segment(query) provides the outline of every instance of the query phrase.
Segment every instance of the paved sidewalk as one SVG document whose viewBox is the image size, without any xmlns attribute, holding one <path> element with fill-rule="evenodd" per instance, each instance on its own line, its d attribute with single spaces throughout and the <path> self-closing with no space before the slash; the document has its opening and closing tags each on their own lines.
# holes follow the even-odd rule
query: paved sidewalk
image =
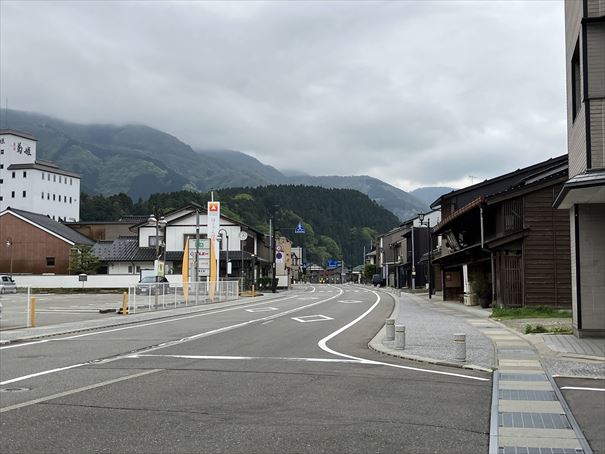
<svg viewBox="0 0 605 454">
<path fill-rule="evenodd" d="M 487 367 L 494 368 L 492 410 L 490 436 L 490 453 L 547 452 L 580 453 L 592 452 L 583 434 L 552 377 L 559 376 L 605 377 L 604 339 L 578 339 L 572 336 L 525 335 L 517 332 L 490 318 L 491 310 L 442 301 L 436 298 L 429 300 L 427 295 L 394 293 L 397 305 L 393 314 L 397 324 L 406 325 L 406 344 L 404 350 L 395 350 L 392 342 L 384 340 L 385 328 L 369 343 L 371 349 L 394 356 L 432 363 L 479 369 Z M 463 363 L 455 361 L 453 338 L 454 333 L 465 333 L 467 340 L 467 360 Z"/>
</svg>

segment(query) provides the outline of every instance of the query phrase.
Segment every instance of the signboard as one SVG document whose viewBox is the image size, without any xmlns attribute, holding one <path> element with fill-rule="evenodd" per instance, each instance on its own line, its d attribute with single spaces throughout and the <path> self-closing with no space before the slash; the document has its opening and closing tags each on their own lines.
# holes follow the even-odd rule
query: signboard
<svg viewBox="0 0 605 454">
<path fill-rule="evenodd" d="M 199 239 L 197 243 L 198 265 L 198 277 L 205 277 L 210 275 L 210 239 Z M 188 247 L 189 267 L 195 280 L 197 280 L 194 275 L 195 267 L 196 243 L 196 239 L 189 239 Z"/>
<path fill-rule="evenodd" d="M 335 268 L 339 266 L 340 266 L 340 262 L 338 260 L 334 259 L 329 259 L 327 262 L 327 267 L 330 268 Z"/>
<path fill-rule="evenodd" d="M 207 234 L 208 238 L 212 238 L 216 239 L 219 235 L 220 223 L 220 202 L 209 201 L 207 205 L 207 227 L 208 231 Z"/>
<path fill-rule="evenodd" d="M 296 227 L 294 232 L 298 234 L 306 234 L 305 229 L 302 223 L 300 221 Z"/>
</svg>

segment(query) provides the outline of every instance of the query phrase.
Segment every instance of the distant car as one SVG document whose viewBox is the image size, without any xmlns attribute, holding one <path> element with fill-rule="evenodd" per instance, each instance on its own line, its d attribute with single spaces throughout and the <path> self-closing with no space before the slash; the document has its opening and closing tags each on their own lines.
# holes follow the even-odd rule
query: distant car
<svg viewBox="0 0 605 454">
<path fill-rule="evenodd" d="M 15 282 L 11 276 L 7 275 L 0 275 L 0 294 L 11 293 L 17 293 L 17 287 Z"/>
<path fill-rule="evenodd" d="M 386 279 L 385 279 L 379 274 L 374 274 L 372 277 L 372 285 L 380 287 L 385 286 L 386 286 Z"/>
<path fill-rule="evenodd" d="M 137 285 L 135 289 L 135 293 L 139 295 L 146 295 L 165 294 L 169 294 L 169 282 L 166 277 L 162 276 L 147 276 L 142 279 Z"/>
</svg>

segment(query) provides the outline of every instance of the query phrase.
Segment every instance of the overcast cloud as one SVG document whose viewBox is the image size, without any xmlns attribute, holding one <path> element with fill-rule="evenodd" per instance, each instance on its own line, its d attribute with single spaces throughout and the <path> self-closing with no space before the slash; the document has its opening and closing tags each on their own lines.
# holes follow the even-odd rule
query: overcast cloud
<svg viewBox="0 0 605 454">
<path fill-rule="evenodd" d="M 10 108 L 38 112 L 76 122 L 141 123 L 166 131 L 194 147 L 238 149 L 280 169 L 298 169 L 314 175 L 372 175 L 406 190 L 429 185 L 468 186 L 470 175 L 482 179 L 566 153 L 565 72 L 563 2 L 537 2 L 267 2 L 14 2 L 1 0 L 0 84 L 2 104 L 8 96 Z"/>
</svg>

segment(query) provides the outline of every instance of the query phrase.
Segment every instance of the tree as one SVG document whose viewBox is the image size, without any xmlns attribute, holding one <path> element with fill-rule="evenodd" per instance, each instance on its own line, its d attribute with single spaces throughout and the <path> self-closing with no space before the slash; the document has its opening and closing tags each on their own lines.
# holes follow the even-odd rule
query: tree
<svg viewBox="0 0 605 454">
<path fill-rule="evenodd" d="M 72 274 L 94 274 L 101 264 L 97 256 L 92 253 L 91 246 L 82 245 L 73 247 L 70 252 L 69 263 L 69 272 Z"/>
<path fill-rule="evenodd" d="M 366 264 L 363 271 L 363 274 L 365 278 L 371 280 L 373 275 L 376 274 L 377 268 L 375 264 Z"/>
</svg>

